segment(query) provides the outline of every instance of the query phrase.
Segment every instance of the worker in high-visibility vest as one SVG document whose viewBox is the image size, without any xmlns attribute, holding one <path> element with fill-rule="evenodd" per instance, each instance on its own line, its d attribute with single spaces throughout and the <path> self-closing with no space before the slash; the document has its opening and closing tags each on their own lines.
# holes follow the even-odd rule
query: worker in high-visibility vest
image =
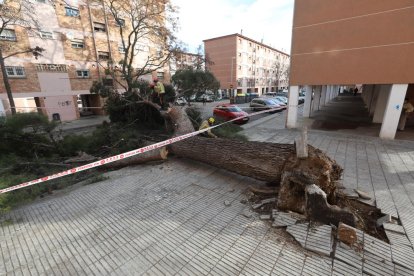
<svg viewBox="0 0 414 276">
<path fill-rule="evenodd" d="M 201 124 L 199 128 L 199 130 L 211 128 L 210 127 L 213 125 L 215 121 L 216 120 L 212 117 L 211 116 L 208 120 L 204 120 Z M 211 137 L 214 138 L 217 138 L 217 136 L 211 132 L 211 129 L 210 129 L 205 132 L 200 135 Z"/>
<path fill-rule="evenodd" d="M 157 78 L 154 78 L 154 89 L 155 91 L 158 95 L 160 102 L 162 110 L 165 106 L 165 88 L 162 82 L 159 82 Z"/>
</svg>

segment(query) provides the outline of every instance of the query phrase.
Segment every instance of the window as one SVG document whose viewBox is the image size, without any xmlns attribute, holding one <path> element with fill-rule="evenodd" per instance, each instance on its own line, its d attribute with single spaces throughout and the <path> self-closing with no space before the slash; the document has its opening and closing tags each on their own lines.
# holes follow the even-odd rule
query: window
<svg viewBox="0 0 414 276">
<path fill-rule="evenodd" d="M 122 43 L 119 43 L 118 49 L 119 51 L 119 53 L 125 53 L 126 50 Z"/>
<path fill-rule="evenodd" d="M 77 70 L 76 73 L 78 78 L 88 78 L 90 77 L 89 72 L 89 70 Z"/>
<path fill-rule="evenodd" d="M 46 39 L 52 39 L 54 38 L 53 33 L 53 32 L 44 31 L 40 31 L 40 33 L 39 33 L 41 38 Z"/>
<path fill-rule="evenodd" d="M 123 27 L 125 26 L 125 20 L 120 18 L 115 18 L 116 26 Z"/>
<path fill-rule="evenodd" d="M 80 39 L 73 39 L 75 40 L 71 40 L 71 47 L 74 48 L 79 49 L 84 48 L 84 41 Z"/>
<path fill-rule="evenodd" d="M 0 34 L 0 40 L 16 41 L 16 34 L 14 30 L 10 29 L 3 29 L 3 30 Z"/>
<path fill-rule="evenodd" d="M 142 44 L 137 44 L 136 49 L 139 51 L 148 51 L 148 49 L 146 45 Z"/>
<path fill-rule="evenodd" d="M 157 72 L 157 79 L 161 81 L 164 80 L 164 72 Z"/>
<path fill-rule="evenodd" d="M 22 77 L 26 77 L 24 67 L 18 66 L 5 66 L 7 76 L 17 78 Z"/>
<path fill-rule="evenodd" d="M 77 17 L 79 16 L 79 10 L 77 8 L 69 7 L 65 7 L 65 12 L 66 16 Z"/>
<path fill-rule="evenodd" d="M 109 60 L 109 52 L 98 51 L 98 56 L 99 60 Z"/>
<path fill-rule="evenodd" d="M 105 24 L 97 22 L 94 22 L 94 31 L 97 32 L 105 32 L 106 30 Z"/>
<path fill-rule="evenodd" d="M 37 64 L 36 66 L 36 70 L 39 71 L 46 71 L 63 72 L 67 72 L 67 65 L 63 64 Z"/>
</svg>

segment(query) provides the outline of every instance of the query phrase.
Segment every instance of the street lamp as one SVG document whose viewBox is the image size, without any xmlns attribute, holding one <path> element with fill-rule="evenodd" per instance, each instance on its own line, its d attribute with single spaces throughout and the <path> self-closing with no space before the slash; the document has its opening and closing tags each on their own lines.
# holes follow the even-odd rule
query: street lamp
<svg viewBox="0 0 414 276">
<path fill-rule="evenodd" d="M 234 96 L 233 85 L 233 62 L 235 59 L 235 57 L 232 57 L 231 68 L 231 80 L 230 89 L 231 93 L 230 98 Z"/>
</svg>

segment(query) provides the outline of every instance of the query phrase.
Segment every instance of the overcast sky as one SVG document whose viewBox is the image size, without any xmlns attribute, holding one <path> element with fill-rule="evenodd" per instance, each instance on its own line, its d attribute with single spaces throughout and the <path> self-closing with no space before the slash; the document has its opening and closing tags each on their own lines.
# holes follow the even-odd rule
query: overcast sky
<svg viewBox="0 0 414 276">
<path fill-rule="evenodd" d="M 291 35 L 294 0 L 187 0 L 172 0 L 173 4 L 179 7 L 180 30 L 178 34 L 178 38 L 188 45 L 190 52 L 195 52 L 198 45 L 202 44 L 202 40 L 230 34 L 239 33 L 243 30 L 243 35 L 258 41 L 260 41 L 277 49 L 290 53 Z"/>
</svg>

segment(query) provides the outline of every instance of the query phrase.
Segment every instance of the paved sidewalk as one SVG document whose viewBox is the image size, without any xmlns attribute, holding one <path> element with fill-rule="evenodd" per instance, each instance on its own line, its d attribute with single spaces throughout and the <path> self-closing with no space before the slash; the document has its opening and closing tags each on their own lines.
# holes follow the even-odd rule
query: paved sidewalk
<svg viewBox="0 0 414 276">
<path fill-rule="evenodd" d="M 196 162 L 172 158 L 163 164 L 138 166 L 106 173 L 110 178 L 102 182 L 68 189 L 14 210 L 4 217 L 0 232 L 0 275 L 190 275 L 405 275 L 414 275 L 413 271 L 399 264 L 414 263 L 414 143 L 398 141 L 385 142 L 375 138 L 318 131 L 309 131 L 310 144 L 322 149 L 339 162 L 345 169 L 343 182 L 348 187 L 354 187 L 369 191 L 379 208 L 401 220 L 406 239 L 393 241 L 384 253 L 391 261 L 377 258 L 376 254 L 364 253 L 364 258 L 356 259 L 360 268 L 304 250 L 284 231 L 271 228 L 269 221 L 261 221 L 257 216 L 247 217 L 242 214 L 248 207 L 239 201 L 245 197 L 243 192 L 248 185 L 261 184 L 256 181 Z M 292 143 L 298 132 L 274 127 L 277 122 L 271 120 L 243 131 L 252 139 L 262 141 Z M 275 121 L 283 121 L 283 114 L 277 114 Z M 230 201 L 232 206 L 225 206 L 224 201 Z M 345 250 L 340 251 L 347 256 L 349 252 Z"/>
</svg>

